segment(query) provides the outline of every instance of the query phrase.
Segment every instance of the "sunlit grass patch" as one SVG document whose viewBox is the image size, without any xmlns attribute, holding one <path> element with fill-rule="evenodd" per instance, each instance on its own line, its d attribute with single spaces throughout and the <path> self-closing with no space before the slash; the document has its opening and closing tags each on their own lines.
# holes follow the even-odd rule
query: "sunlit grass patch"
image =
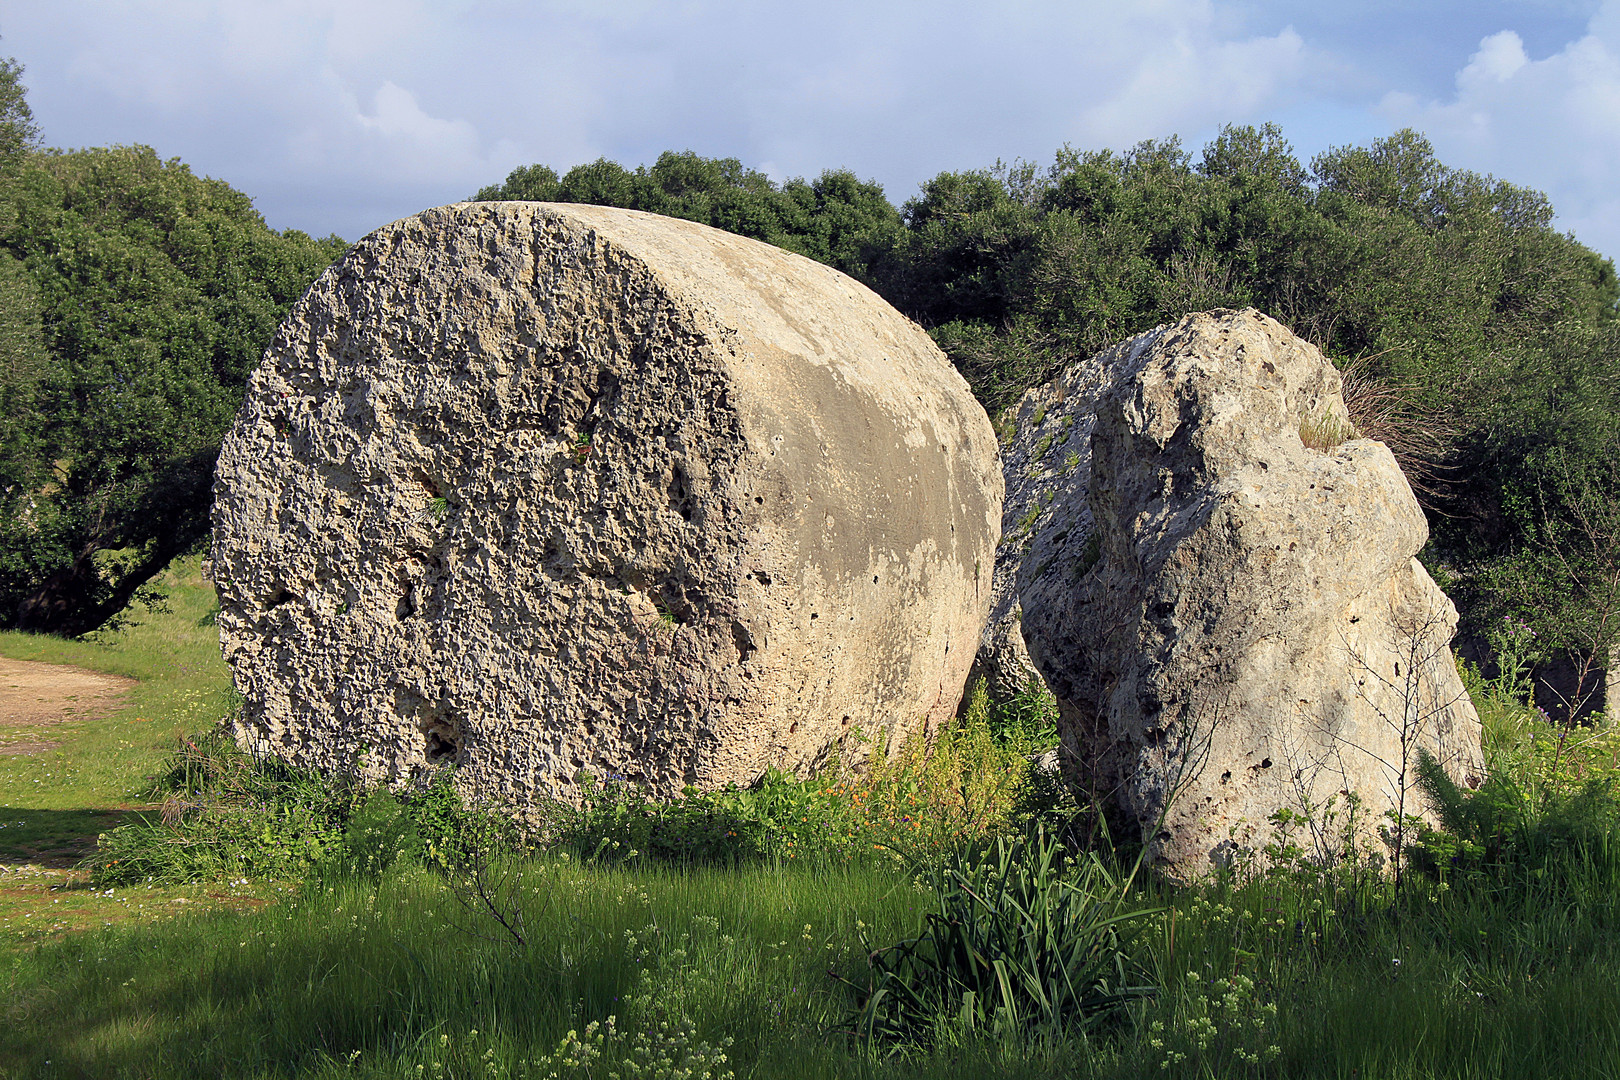
<svg viewBox="0 0 1620 1080">
<path fill-rule="evenodd" d="M 198 555 L 179 558 L 155 583 L 168 595 L 166 612 L 133 608 L 123 628 L 96 632 L 78 640 L 0 631 L 0 655 L 15 659 L 72 665 L 138 680 L 125 705 L 99 720 L 73 722 L 51 727 L 50 749 L 35 755 L 0 755 L 0 818 L 7 808 L 38 810 L 79 810 L 119 808 L 141 803 L 147 776 L 154 772 L 178 738 L 207 729 L 234 706 L 234 693 L 219 649 L 213 590 L 201 577 Z"/>
</svg>

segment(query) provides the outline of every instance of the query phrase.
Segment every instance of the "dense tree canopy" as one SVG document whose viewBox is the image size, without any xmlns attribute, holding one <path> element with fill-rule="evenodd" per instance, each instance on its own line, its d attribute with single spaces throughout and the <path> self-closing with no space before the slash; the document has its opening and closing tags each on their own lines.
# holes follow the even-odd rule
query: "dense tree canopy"
<svg viewBox="0 0 1620 1080">
<path fill-rule="evenodd" d="M 6 252 L 0 252 L 0 493 L 13 488 L 27 471 L 27 462 L 37 455 L 35 397 L 47 363 L 42 341 L 37 290 L 21 261 Z M 0 60 L 0 229 L 7 228 L 14 219 L 11 205 L 5 194 L 15 182 L 26 156 L 34 147 L 37 134 L 20 80 L 22 69 L 11 60 Z"/>
<path fill-rule="evenodd" d="M 269 230 L 246 196 L 141 146 L 67 152 L 26 152 L 6 182 L 0 240 L 0 333 L 5 344 L 8 428 L 0 489 L 0 621 L 27 628 L 77 632 L 92 628 L 123 607 L 140 584 L 207 532 L 213 463 L 223 433 L 239 405 L 244 381 L 290 304 L 344 247 L 340 241 Z"/>
<path fill-rule="evenodd" d="M 875 249 L 899 231 L 900 217 L 879 186 L 841 170 L 826 171 L 814 183 L 795 178 L 779 186 L 762 172 L 745 169 L 737 159 L 706 159 L 689 152 L 664 152 L 652 167 L 638 167 L 633 173 L 606 159 L 575 167 L 560 178 L 551 168 L 539 164 L 513 170 L 503 184 L 483 188 L 474 198 L 481 200 L 524 200 L 589 203 L 628 208 L 694 220 L 795 251 L 859 277 L 865 275 L 867 261 Z"/>
</svg>

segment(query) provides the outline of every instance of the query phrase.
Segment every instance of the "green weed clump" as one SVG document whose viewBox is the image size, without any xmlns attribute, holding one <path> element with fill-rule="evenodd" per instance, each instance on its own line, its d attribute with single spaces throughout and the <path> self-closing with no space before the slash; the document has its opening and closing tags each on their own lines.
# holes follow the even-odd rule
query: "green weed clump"
<svg viewBox="0 0 1620 1080">
<path fill-rule="evenodd" d="M 300 879 L 314 867 L 337 856 L 344 848 L 345 828 L 359 800 L 353 785 L 293 768 L 275 760 L 254 760 L 238 751 L 225 735 L 215 732 L 182 743 L 148 793 L 162 801 L 162 809 L 99 835 L 96 851 L 85 861 L 97 886 L 152 882 L 196 882 L 241 876 L 277 880 Z"/>
<path fill-rule="evenodd" d="M 1009 704 L 993 706 L 982 683 L 972 687 L 962 717 L 933 735 L 916 734 L 890 753 L 877 743 L 859 768 L 843 767 L 817 777 L 800 780 L 773 770 L 754 786 L 706 793 L 691 789 L 674 801 L 657 800 L 623 779 L 583 780 L 585 794 L 580 810 L 558 809 L 554 838 L 582 857 L 613 860 L 648 858 L 680 862 L 727 862 L 756 859 L 845 863 L 874 857 L 900 864 L 922 853 L 941 854 L 984 837 L 1016 833 L 1029 813 L 1064 802 L 1050 779 L 1033 774 L 1032 759 L 1056 743 L 1055 702 L 1044 688 L 1032 687 Z"/>
<path fill-rule="evenodd" d="M 846 1023 L 852 1034 L 869 1043 L 899 1046 L 989 1038 L 1005 1046 L 1092 1032 L 1119 1016 L 1131 1002 L 1154 995 L 1155 987 L 1142 983 L 1132 939 L 1155 909 L 1142 905 L 1134 887 L 1140 861 L 1123 874 L 1094 851 L 1074 857 L 1037 820 L 1017 842 L 999 836 L 986 852 L 954 852 L 915 881 L 932 900 L 919 935 L 869 952 L 870 971 L 858 986 L 859 1004 Z"/>
<path fill-rule="evenodd" d="M 461 878 L 474 874 L 486 886 L 494 864 L 532 850 L 527 831 L 514 818 L 487 807 L 467 805 L 454 789 L 452 769 L 441 769 L 432 783 L 418 790 L 396 793 L 242 753 L 220 729 L 185 741 L 153 783 L 151 795 L 162 800 L 161 809 L 99 835 L 96 851 L 84 863 L 97 887 L 150 883 L 202 882 L 237 877 L 298 882 L 310 877 L 375 876 L 399 861 L 420 862 Z"/>
</svg>

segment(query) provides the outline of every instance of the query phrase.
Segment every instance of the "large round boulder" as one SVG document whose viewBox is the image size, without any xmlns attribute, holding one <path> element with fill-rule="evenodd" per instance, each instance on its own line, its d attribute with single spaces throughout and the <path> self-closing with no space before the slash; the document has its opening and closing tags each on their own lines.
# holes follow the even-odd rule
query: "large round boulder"
<svg viewBox="0 0 1620 1080">
<path fill-rule="evenodd" d="M 963 380 L 923 332 L 854 280 L 802 257 L 701 225 L 633 211 L 575 205 L 476 202 L 435 209 L 371 233 L 319 279 L 283 324 L 255 375 L 218 461 L 212 559 L 224 651 L 245 702 L 237 730 L 242 742 L 299 764 L 407 784 L 452 761 L 464 791 L 514 804 L 574 796 L 581 775 L 625 777 L 661 794 L 752 781 L 770 766 L 801 773 L 866 739 L 897 739 L 953 713 L 985 618 L 1003 495 L 994 432 Z"/>
</svg>

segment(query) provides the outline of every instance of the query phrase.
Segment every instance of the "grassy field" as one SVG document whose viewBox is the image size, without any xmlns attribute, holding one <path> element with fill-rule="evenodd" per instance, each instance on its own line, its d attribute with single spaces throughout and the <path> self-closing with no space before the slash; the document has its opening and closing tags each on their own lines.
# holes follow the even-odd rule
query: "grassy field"
<svg viewBox="0 0 1620 1080">
<path fill-rule="evenodd" d="M 54 724 L 39 733 L 39 741 L 55 744 L 42 754 L 0 755 L 0 948 L 58 933 L 181 909 L 188 905 L 233 902 L 227 889 L 164 888 L 137 898 L 91 893 L 86 875 L 72 869 L 94 846 L 96 836 L 151 805 L 149 782 L 181 737 L 207 729 L 230 708 L 233 698 L 213 621 L 214 597 L 195 556 L 176 561 L 156 584 L 167 594 L 166 610 L 133 609 L 123 627 L 75 640 L 0 631 L 0 657 L 63 664 L 138 680 L 123 706 L 100 719 Z"/>
<path fill-rule="evenodd" d="M 862 777 L 789 782 L 657 808 L 624 791 L 605 791 L 584 813 L 559 819 L 550 845 L 521 854 L 466 847 L 470 818 L 431 795 L 385 800 L 255 765 L 202 738 L 186 759 L 216 770 L 187 790 L 202 809 L 176 824 L 124 827 L 88 871 L 59 864 L 117 821 L 138 822 L 183 735 L 194 739 L 232 704 L 210 625 L 210 597 L 192 562 L 170 570 L 171 608 L 81 643 L 0 634 L 0 655 L 75 664 L 141 680 L 126 709 L 55 733 L 50 755 L 0 760 L 0 1077 L 557 1077 L 561 1080 L 754 1077 L 1122 1077 L 1521 1078 L 1620 1076 L 1620 851 L 1612 729 L 1559 733 L 1475 679 L 1499 783 L 1467 804 L 1451 836 L 1430 837 L 1400 893 L 1365 862 L 1322 871 L 1306 865 L 1188 890 L 1146 882 L 1107 855 L 1046 878 L 1016 839 L 1020 820 L 1060 816 L 1021 763 L 1048 732 L 1044 715 L 970 719 L 926 754 L 901 754 Z M 1058 955 L 1091 971 L 1080 1001 L 1047 1027 L 1032 1019 Z M 1008 979 L 965 1001 L 961 972 L 988 970 L 969 955 L 1002 959 Z M 964 842 L 982 854 L 996 832 L 1012 836 L 1005 863 L 951 862 Z M 905 1038 L 857 1037 L 861 1016 L 881 1019 Z M 1005 991 L 1023 1012 L 1015 1023 L 983 1002 Z M 304 861 L 256 861 L 299 846 Z M 874 953 L 897 977 L 875 984 Z M 238 868 L 277 865 L 279 881 Z"/>
<path fill-rule="evenodd" d="M 213 620 L 215 604 L 212 588 L 202 580 L 196 556 L 177 561 L 156 583 L 167 594 L 166 611 L 131 610 L 127 623 L 119 630 L 98 632 L 78 641 L 0 630 L 0 657 L 69 665 L 139 680 L 125 706 L 103 719 L 53 728 L 49 739 L 61 745 L 46 755 L 0 757 L 0 815 L 19 810 L 69 812 L 139 803 L 148 776 L 181 735 L 195 733 L 215 723 L 232 705 L 233 696 Z"/>
<path fill-rule="evenodd" d="M 890 1056 L 838 1034 L 853 999 L 828 971 L 860 979 L 866 941 L 895 941 L 914 932 L 930 900 L 902 875 L 879 867 L 601 868 L 540 859 L 523 876 L 530 934 L 520 947 L 459 900 L 440 876 L 413 867 L 306 888 L 282 902 L 69 935 L 7 957 L 0 1069 L 8 1076 L 609 1076 L 605 1067 L 566 1070 L 544 1060 L 574 1033 L 614 1016 L 620 1036 L 603 1047 L 605 1059 L 628 1057 L 634 1035 L 654 1033 L 670 1067 L 635 1075 L 680 1076 L 677 1066 L 722 1049 L 728 1061 L 694 1075 L 781 1077 L 898 1076 L 1249 1077 L 1612 1077 L 1620 1074 L 1620 951 L 1610 913 L 1575 912 L 1554 893 L 1506 902 L 1430 893 L 1398 907 L 1333 910 L 1333 896 L 1275 884 L 1141 900 L 1172 903 L 1172 913 L 1152 917 L 1134 960 L 1161 992 L 1083 1039 L 960 1038 Z"/>
</svg>

